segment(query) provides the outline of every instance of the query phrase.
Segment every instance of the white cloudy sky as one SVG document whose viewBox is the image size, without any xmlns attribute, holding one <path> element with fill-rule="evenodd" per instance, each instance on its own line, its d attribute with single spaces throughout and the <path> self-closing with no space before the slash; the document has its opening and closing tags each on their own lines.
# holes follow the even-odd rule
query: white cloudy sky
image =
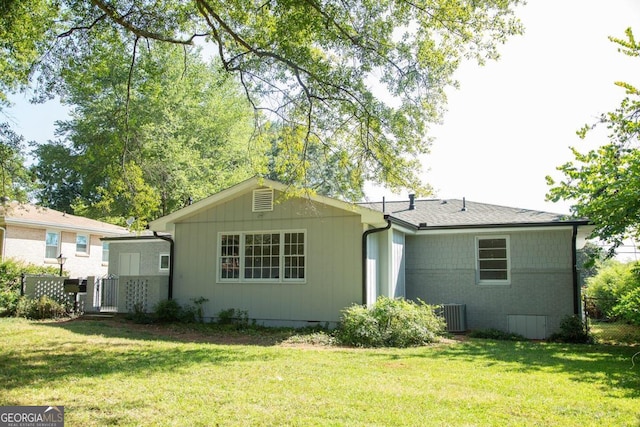
<svg viewBox="0 0 640 427">
<path fill-rule="evenodd" d="M 463 65 L 457 75 L 462 88 L 450 91 L 448 109 L 443 125 L 432 129 L 436 140 L 429 155 L 424 158 L 425 178 L 436 190 L 435 197 L 454 198 L 562 213 L 568 212 L 569 204 L 545 202 L 547 190 L 545 175 L 554 175 L 556 166 L 573 159 L 568 147 L 587 148 L 605 140 L 606 132 L 585 142 L 577 138 L 575 131 L 583 125 L 594 121 L 598 114 L 615 108 L 623 97 L 623 91 L 612 83 L 619 80 L 640 84 L 640 59 L 633 59 L 618 53 L 608 36 L 623 37 L 625 28 L 633 27 L 640 37 L 640 0 L 529 0 L 529 4 L 520 8 L 519 14 L 526 28 L 526 34 L 512 39 L 501 48 L 501 59 L 481 67 L 471 63 Z M 54 137 L 54 121 L 65 117 L 64 110 L 52 102 L 43 105 L 29 106 L 22 97 L 14 97 L 18 104 L 9 113 L 16 130 L 28 140 L 43 142 Z M 407 194 L 393 195 L 382 190 L 371 191 L 368 195 L 375 200 L 386 194 L 388 200 L 405 198 Z"/>
</svg>

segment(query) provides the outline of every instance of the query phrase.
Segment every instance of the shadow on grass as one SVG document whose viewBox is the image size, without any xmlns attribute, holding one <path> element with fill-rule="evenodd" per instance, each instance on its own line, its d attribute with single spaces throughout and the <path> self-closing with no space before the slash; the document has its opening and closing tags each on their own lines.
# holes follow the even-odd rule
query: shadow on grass
<svg viewBox="0 0 640 427">
<path fill-rule="evenodd" d="M 10 346 L 0 346 L 0 383 L 4 389 L 36 385 L 71 378 L 99 378 L 106 375 L 119 374 L 124 376 L 133 375 L 140 375 L 186 369 L 198 365 L 221 365 L 270 360 L 279 357 L 277 352 L 266 350 L 254 351 L 241 346 L 223 346 L 205 342 L 192 342 L 142 330 L 130 329 L 107 322 L 75 320 L 76 321 L 37 323 L 38 326 L 54 329 L 62 329 L 78 335 L 62 336 L 53 331 L 50 335 L 42 334 L 33 339 L 25 338 L 30 347 Z"/>
</svg>

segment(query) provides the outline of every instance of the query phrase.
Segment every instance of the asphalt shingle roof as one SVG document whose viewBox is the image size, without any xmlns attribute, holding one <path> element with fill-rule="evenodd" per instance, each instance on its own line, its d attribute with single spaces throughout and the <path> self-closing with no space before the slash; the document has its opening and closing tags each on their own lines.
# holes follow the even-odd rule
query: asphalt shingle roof
<svg viewBox="0 0 640 427">
<path fill-rule="evenodd" d="M 364 203 L 360 205 L 383 212 L 392 217 L 416 226 L 426 223 L 426 227 L 457 227 L 491 225 L 532 225 L 539 224 L 584 222 L 583 220 L 569 218 L 565 215 L 534 210 L 515 208 L 455 199 L 426 199 L 424 200 L 415 200 L 415 209 L 409 209 L 409 201 L 393 201 L 384 203 L 384 212 L 382 202 Z"/>
<path fill-rule="evenodd" d="M 89 231 L 100 234 L 109 235 L 118 235 L 130 233 L 126 228 L 95 220 L 62 212 L 52 209 L 30 204 L 21 204 L 13 203 L 7 206 L 0 207 L 0 222 L 35 226 L 52 227 L 64 229 Z"/>
</svg>

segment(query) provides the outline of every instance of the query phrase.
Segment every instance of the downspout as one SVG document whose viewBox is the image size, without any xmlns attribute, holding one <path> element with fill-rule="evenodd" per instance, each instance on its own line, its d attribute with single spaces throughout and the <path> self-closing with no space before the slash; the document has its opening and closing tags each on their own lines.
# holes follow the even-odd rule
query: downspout
<svg viewBox="0 0 640 427">
<path fill-rule="evenodd" d="M 572 234 L 572 272 L 573 288 L 574 310 L 574 315 L 580 315 L 580 301 L 579 282 L 577 264 L 577 251 L 576 247 L 578 230 L 578 226 L 574 224 Z"/>
<path fill-rule="evenodd" d="M 365 231 L 362 236 L 362 300 L 362 304 L 366 306 L 367 300 L 367 237 L 371 234 L 384 231 L 390 229 L 392 224 L 390 219 L 388 215 L 385 215 L 384 218 L 387 222 L 386 227 L 370 229 Z"/>
<path fill-rule="evenodd" d="M 174 263 L 174 241 L 171 237 L 159 235 L 156 231 L 153 231 L 154 236 L 159 239 L 164 240 L 170 243 L 170 251 L 168 285 L 168 300 L 171 300 L 173 295 L 173 285 Z"/>
</svg>

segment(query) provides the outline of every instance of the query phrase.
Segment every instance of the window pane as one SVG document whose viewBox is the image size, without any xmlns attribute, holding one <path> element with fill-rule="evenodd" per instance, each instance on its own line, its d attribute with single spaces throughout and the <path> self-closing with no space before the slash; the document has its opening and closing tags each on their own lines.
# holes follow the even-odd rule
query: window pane
<svg viewBox="0 0 640 427">
<path fill-rule="evenodd" d="M 88 251 L 88 243 L 87 241 L 88 239 L 86 235 L 77 235 L 76 238 L 76 252 L 83 253 L 87 253 Z"/>
<path fill-rule="evenodd" d="M 284 279 L 305 279 L 304 264 L 305 255 L 304 250 L 304 233 L 285 233 L 284 256 Z"/>
<path fill-rule="evenodd" d="M 102 245 L 102 261 L 104 262 L 108 262 L 109 260 L 109 243 L 107 242 L 103 242 Z"/>
<path fill-rule="evenodd" d="M 279 268 L 273 268 L 279 266 L 279 247 L 280 235 L 275 233 L 261 234 L 245 235 L 244 259 L 245 265 L 245 279 L 274 279 L 279 277 Z"/>
<path fill-rule="evenodd" d="M 59 254 L 59 234 L 54 232 L 46 232 L 46 241 L 45 258 L 56 258 Z"/>
<path fill-rule="evenodd" d="M 508 280 L 507 238 L 492 238 L 488 239 L 478 239 L 478 263 L 479 279 L 489 281 L 504 281 Z"/>
<path fill-rule="evenodd" d="M 232 235 L 221 235 L 220 259 L 219 263 L 220 273 L 220 279 L 238 279 L 240 276 L 240 235 L 234 234 Z"/>
</svg>

